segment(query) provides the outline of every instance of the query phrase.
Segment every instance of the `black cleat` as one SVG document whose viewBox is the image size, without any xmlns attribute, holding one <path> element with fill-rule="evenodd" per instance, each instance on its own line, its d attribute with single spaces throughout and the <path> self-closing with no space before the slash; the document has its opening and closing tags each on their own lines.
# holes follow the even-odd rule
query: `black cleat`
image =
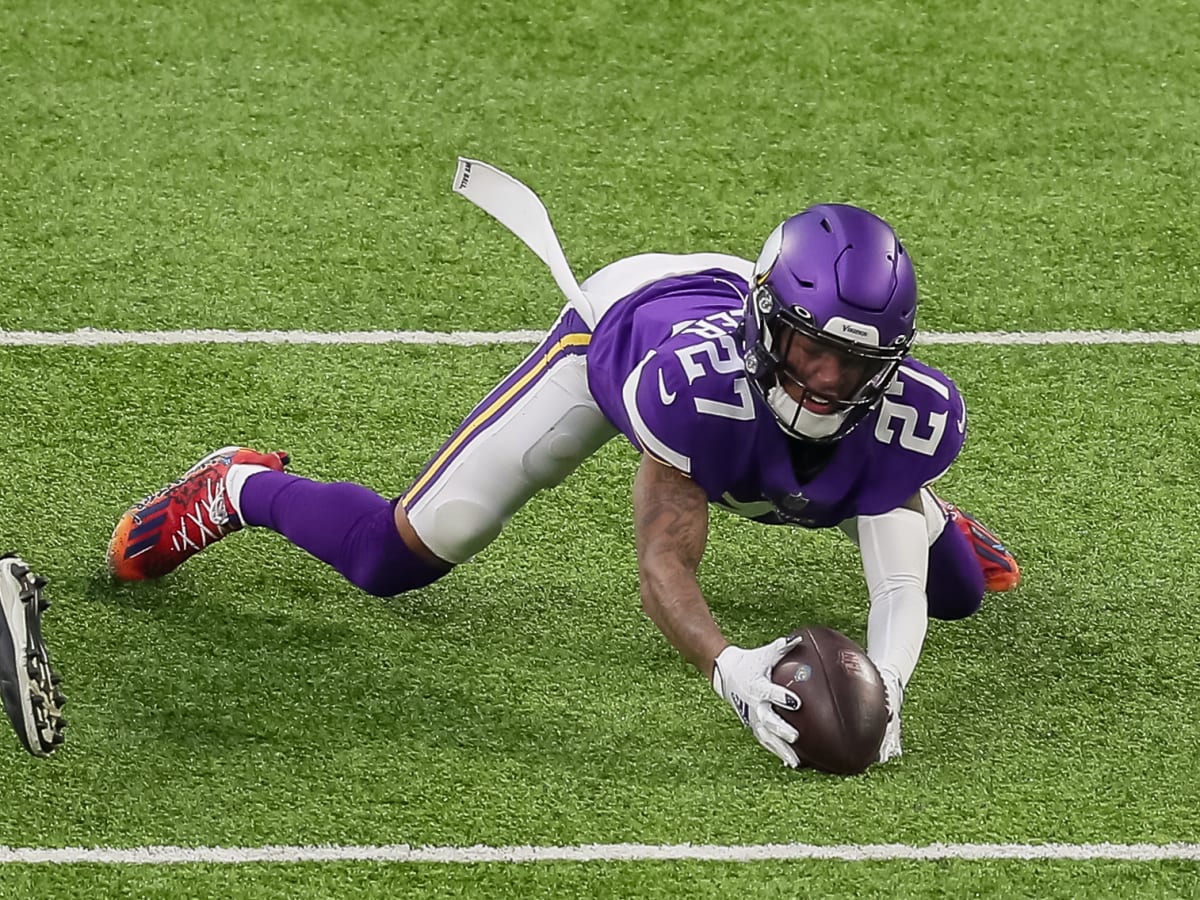
<svg viewBox="0 0 1200 900">
<path fill-rule="evenodd" d="M 0 699 L 22 745 L 34 756 L 47 756 L 63 743 L 66 723 L 61 711 L 66 699 L 58 688 L 59 676 L 52 668 L 41 632 L 41 614 L 49 604 L 40 593 L 47 580 L 34 574 L 25 562 L 13 554 L 0 555 Z"/>
</svg>

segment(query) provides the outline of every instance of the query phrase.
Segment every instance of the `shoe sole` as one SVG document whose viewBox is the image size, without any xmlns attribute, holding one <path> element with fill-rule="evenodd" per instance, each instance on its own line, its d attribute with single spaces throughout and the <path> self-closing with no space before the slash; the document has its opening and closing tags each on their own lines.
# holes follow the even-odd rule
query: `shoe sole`
<svg viewBox="0 0 1200 900">
<path fill-rule="evenodd" d="M 19 739 L 28 752 L 36 756 L 46 757 L 64 742 L 66 721 L 61 713 L 66 700 L 58 686 L 61 678 L 51 665 L 40 625 L 41 615 L 50 604 L 40 593 L 46 579 L 36 576 L 21 559 L 13 555 L 0 556 L 0 655 L 0 698 Z"/>
</svg>

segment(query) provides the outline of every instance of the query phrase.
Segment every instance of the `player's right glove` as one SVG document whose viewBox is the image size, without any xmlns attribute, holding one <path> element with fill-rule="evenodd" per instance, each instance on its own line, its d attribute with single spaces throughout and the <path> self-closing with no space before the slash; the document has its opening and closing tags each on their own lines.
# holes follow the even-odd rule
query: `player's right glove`
<svg viewBox="0 0 1200 900">
<path fill-rule="evenodd" d="M 773 667 L 802 639 L 798 634 L 788 638 L 781 637 L 769 644 L 749 650 L 729 644 L 715 659 L 712 682 L 714 690 L 727 701 L 762 746 L 775 755 L 788 767 L 798 767 L 799 760 L 791 745 L 798 735 L 797 730 L 783 720 L 772 708 L 772 704 L 789 709 L 799 709 L 801 702 L 796 694 L 771 680 Z"/>
<path fill-rule="evenodd" d="M 49 604 L 40 593 L 46 581 L 33 573 L 24 561 L 12 554 L 0 556 L 0 701 L 23 746 L 34 756 L 47 756 L 63 742 L 65 722 L 61 707 L 67 702 L 58 687 L 59 677 L 52 669 L 40 627 L 41 614 Z"/>
<path fill-rule="evenodd" d="M 898 675 L 889 670 L 884 670 L 881 674 L 884 682 L 888 713 L 888 722 L 881 745 L 877 762 L 881 764 L 902 755 L 901 740 L 901 717 L 900 712 L 903 700 L 903 686 Z"/>
</svg>

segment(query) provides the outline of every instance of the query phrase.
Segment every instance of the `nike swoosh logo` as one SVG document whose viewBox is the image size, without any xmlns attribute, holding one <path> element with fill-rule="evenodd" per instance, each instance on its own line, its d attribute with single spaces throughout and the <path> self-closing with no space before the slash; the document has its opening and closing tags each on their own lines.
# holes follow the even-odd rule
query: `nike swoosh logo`
<svg viewBox="0 0 1200 900">
<path fill-rule="evenodd" d="M 658 384 L 661 401 L 663 405 L 671 405 L 675 400 L 677 396 L 677 392 L 668 392 L 666 388 L 662 370 L 658 370 Z"/>
</svg>

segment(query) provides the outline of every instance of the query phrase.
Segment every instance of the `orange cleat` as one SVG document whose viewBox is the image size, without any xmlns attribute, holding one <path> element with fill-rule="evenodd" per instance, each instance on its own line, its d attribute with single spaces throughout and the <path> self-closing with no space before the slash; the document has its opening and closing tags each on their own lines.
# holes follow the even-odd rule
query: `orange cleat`
<svg viewBox="0 0 1200 900">
<path fill-rule="evenodd" d="M 135 581 L 164 576 L 201 550 L 243 526 L 238 514 L 226 500 L 225 476 L 233 464 L 259 465 L 283 472 L 290 458 L 286 452 L 261 453 L 247 448 L 231 446 L 214 451 L 194 465 L 178 480 L 135 504 L 121 516 L 110 540 L 107 553 L 108 566 L 116 580 Z"/>
<path fill-rule="evenodd" d="M 1013 556 L 996 536 L 972 515 L 938 497 L 931 490 L 927 491 L 938 504 L 951 524 L 957 527 L 967 538 L 974 550 L 984 574 L 985 588 L 988 592 L 1003 592 L 1015 588 L 1020 582 L 1021 578 L 1019 565 Z"/>
</svg>

